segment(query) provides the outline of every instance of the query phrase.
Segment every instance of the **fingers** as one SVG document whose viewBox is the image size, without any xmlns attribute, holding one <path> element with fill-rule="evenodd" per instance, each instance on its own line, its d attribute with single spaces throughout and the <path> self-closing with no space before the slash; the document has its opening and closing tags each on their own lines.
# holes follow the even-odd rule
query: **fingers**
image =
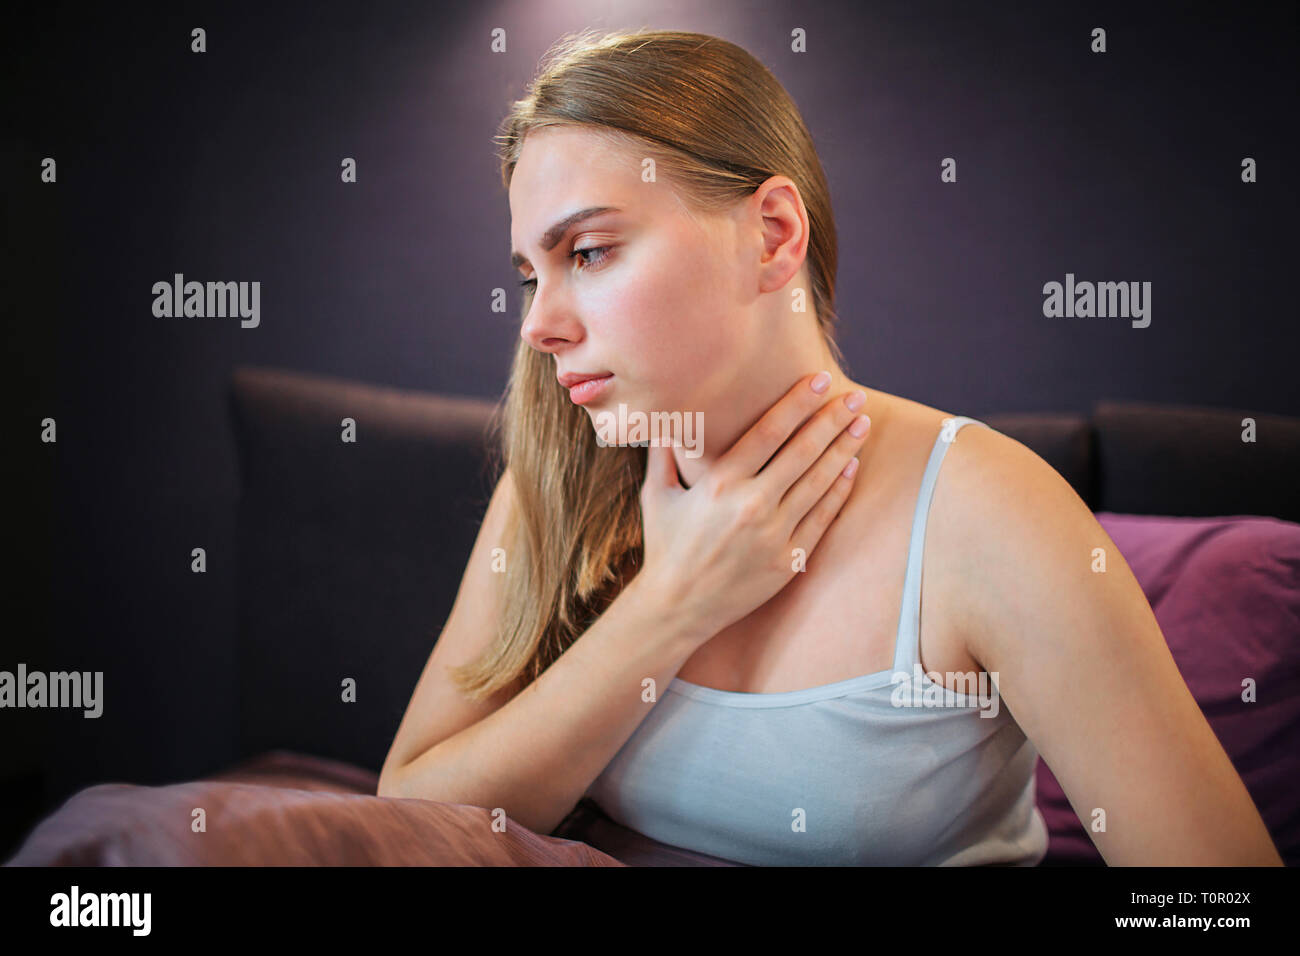
<svg viewBox="0 0 1300 956">
<path fill-rule="evenodd" d="M 842 438 L 846 430 L 860 417 L 858 412 L 867 398 L 861 390 L 855 390 L 842 397 L 830 401 L 808 422 L 797 433 L 754 480 L 776 501 L 783 500 L 793 485 L 810 471 L 833 443 Z M 829 486 L 839 468 L 823 465 L 822 474 L 823 481 L 815 496 L 805 498 L 805 507 L 809 507 Z M 848 441 L 855 446 L 840 458 L 839 467 L 843 466 L 861 443 L 864 433 L 858 436 L 850 435 Z"/>
<path fill-rule="evenodd" d="M 863 445 L 870 430 L 870 420 L 866 419 L 865 427 L 857 423 L 866 416 L 856 416 L 850 427 L 840 432 L 832 443 L 789 489 L 778 507 L 786 521 L 787 527 L 794 527 L 803 519 L 806 513 L 820 501 L 834 485 L 844 469 Z M 855 428 L 861 431 L 860 435 L 852 434 Z"/>
<path fill-rule="evenodd" d="M 713 470 L 719 477 L 746 479 L 755 476 L 786 441 L 799 425 L 825 403 L 825 391 L 830 381 L 829 373 L 821 372 L 802 378 L 755 423 L 715 464 Z M 823 389 L 819 392 L 813 388 L 814 383 Z"/>
<path fill-rule="evenodd" d="M 846 478 L 842 470 L 834 476 L 829 489 L 795 527 L 791 540 L 792 547 L 802 548 L 804 555 L 811 555 L 830 525 L 840 513 L 857 476 L 856 459 L 849 459 L 856 463 L 852 474 Z"/>
</svg>

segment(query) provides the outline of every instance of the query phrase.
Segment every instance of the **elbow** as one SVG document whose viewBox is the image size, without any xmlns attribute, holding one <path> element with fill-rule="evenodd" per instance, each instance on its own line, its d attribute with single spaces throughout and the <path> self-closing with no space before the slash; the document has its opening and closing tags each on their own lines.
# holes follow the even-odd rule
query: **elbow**
<svg viewBox="0 0 1300 956">
<path fill-rule="evenodd" d="M 376 791 L 376 795 L 380 797 L 400 798 L 405 796 L 400 787 L 400 767 L 392 767 L 385 765 L 381 770 Z"/>
</svg>

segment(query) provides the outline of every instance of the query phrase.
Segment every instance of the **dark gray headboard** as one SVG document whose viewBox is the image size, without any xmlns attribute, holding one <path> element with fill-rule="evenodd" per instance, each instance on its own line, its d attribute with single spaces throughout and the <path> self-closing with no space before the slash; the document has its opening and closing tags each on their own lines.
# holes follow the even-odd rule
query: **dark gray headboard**
<svg viewBox="0 0 1300 956">
<path fill-rule="evenodd" d="M 485 450 L 492 403 L 383 388 L 277 370 L 242 368 L 235 372 L 232 395 L 240 468 L 238 600 L 241 756 L 283 747 L 379 769 L 421 670 L 450 610 L 494 482 Z M 356 420 L 356 443 L 343 443 L 341 422 L 345 417 Z M 356 679 L 356 703 L 341 701 L 344 678 Z"/>
<path fill-rule="evenodd" d="M 1031 448 L 1062 474 L 1094 511 L 1190 516 L 1265 515 L 1300 522 L 1300 418 L 1274 415 L 1253 411 L 1099 400 L 1090 419 L 1075 414 L 991 414 L 980 420 Z M 1242 441 L 1244 418 L 1255 420 L 1254 442 Z"/>
<path fill-rule="evenodd" d="M 240 368 L 233 379 L 232 404 L 240 460 L 239 571 L 240 743 L 244 756 L 284 747 L 379 769 L 417 679 L 450 610 L 492 488 L 493 472 L 486 445 L 493 403 L 374 386 L 274 369 Z M 1300 453 L 1300 420 L 1257 414 L 1257 443 L 1240 442 L 1242 412 L 1101 402 L 1092 420 L 1058 413 L 975 416 L 1032 449 L 1063 474 L 1094 510 L 1152 514 L 1262 514 L 1300 521 L 1294 490 Z M 349 676 L 357 681 L 357 703 L 341 702 L 341 682 Z M 357 443 L 341 442 L 341 419 L 356 420 Z"/>
</svg>

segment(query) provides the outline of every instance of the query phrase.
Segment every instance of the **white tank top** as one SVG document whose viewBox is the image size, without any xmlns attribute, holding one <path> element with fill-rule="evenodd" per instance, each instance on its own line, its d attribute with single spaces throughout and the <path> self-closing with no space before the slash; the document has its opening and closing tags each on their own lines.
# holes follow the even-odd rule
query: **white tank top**
<svg viewBox="0 0 1300 956">
<path fill-rule="evenodd" d="M 924 473 L 914 514 L 893 667 L 884 671 L 802 690 L 761 694 L 723 691 L 676 679 L 585 794 L 616 822 L 661 842 L 737 862 L 758 865 L 1037 865 L 1047 852 L 1048 831 L 1035 803 L 1036 751 L 996 695 L 992 681 L 959 694 L 919 674 L 920 586 L 926 522 L 940 465 L 955 433 L 966 424 L 988 425 L 962 415 L 937 438 Z"/>
</svg>

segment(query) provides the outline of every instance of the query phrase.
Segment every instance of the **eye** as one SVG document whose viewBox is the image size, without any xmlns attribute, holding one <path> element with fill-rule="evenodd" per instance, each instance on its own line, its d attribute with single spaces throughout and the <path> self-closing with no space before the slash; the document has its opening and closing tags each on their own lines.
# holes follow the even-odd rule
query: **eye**
<svg viewBox="0 0 1300 956">
<path fill-rule="evenodd" d="M 584 268 L 591 268 L 602 264 L 609 256 L 609 247 L 590 247 L 592 248 L 576 249 L 566 255 L 571 259 L 579 256 L 583 256 L 600 253 L 591 259 L 581 259 L 586 264 Z M 529 294 L 535 292 L 537 278 L 531 278 L 518 283 Z"/>
<path fill-rule="evenodd" d="M 601 253 L 595 258 L 590 260 L 586 259 L 582 260 L 588 267 L 601 264 L 607 258 L 609 247 L 592 247 L 584 249 L 576 249 L 572 252 L 568 254 L 568 258 L 574 258 L 578 256 L 594 253 Z"/>
</svg>

